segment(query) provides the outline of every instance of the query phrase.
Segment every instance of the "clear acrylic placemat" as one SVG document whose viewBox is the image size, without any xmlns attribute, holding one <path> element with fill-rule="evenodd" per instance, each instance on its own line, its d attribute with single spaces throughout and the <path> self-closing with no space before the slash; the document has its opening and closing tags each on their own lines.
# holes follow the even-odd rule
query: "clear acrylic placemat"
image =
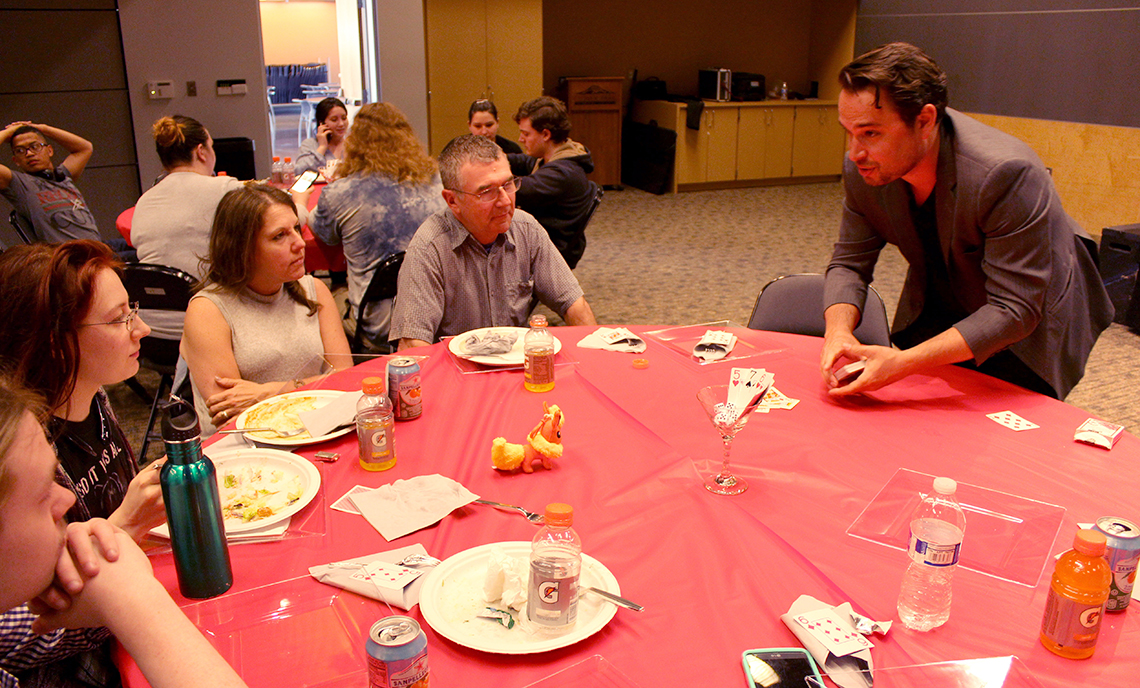
<svg viewBox="0 0 1140 688">
<path fill-rule="evenodd" d="M 866 684 L 871 686 L 873 676 L 875 688 L 995 688 L 1041 688 L 1041 684 L 1031 673 L 1021 660 L 1015 656 L 1007 656 L 934 663 L 901 667 L 879 668 L 867 673 Z M 808 677 L 808 684 L 813 688 L 827 688 L 831 683 L 822 683 L 813 677 Z"/>
<path fill-rule="evenodd" d="M 642 333 L 662 344 L 668 349 L 697 365 L 706 365 L 733 362 L 764 355 L 768 355 L 786 351 L 787 347 L 780 346 L 775 342 L 770 342 L 771 346 L 755 345 L 738 337 L 737 341 L 732 351 L 724 358 L 714 361 L 706 361 L 693 356 L 693 349 L 709 329 L 726 329 L 743 327 L 726 320 L 667 328 Z"/>
<path fill-rule="evenodd" d="M 601 655 L 596 654 L 528 685 L 521 688 L 639 688 L 638 684 L 617 669 Z"/>
<path fill-rule="evenodd" d="M 269 688 L 284 685 L 358 688 L 368 683 L 365 644 L 371 624 L 392 613 L 382 603 L 320 583 L 307 575 L 238 593 L 226 595 L 183 607 L 184 612 L 251 688 Z"/>
<path fill-rule="evenodd" d="M 967 525 L 958 563 L 963 568 L 1028 587 L 1035 587 L 1047 563 L 1065 512 L 1063 507 L 965 483 L 958 481 L 957 498 L 965 513 Z M 852 536 L 905 551 L 909 541 L 910 517 L 923 498 L 931 491 L 935 476 L 900 468 L 845 532 Z"/>
</svg>

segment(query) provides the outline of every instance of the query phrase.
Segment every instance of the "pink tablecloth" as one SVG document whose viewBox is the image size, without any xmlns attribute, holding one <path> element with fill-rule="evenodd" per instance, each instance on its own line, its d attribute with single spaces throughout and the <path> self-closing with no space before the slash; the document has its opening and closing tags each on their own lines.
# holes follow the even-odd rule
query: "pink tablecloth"
<svg viewBox="0 0 1140 688">
<path fill-rule="evenodd" d="M 538 655 L 492 656 L 457 645 L 426 627 L 433 685 L 519 688 L 593 655 L 601 655 L 641 686 L 741 686 L 741 651 L 799 644 L 778 618 L 801 593 L 837 604 L 846 600 L 874 619 L 893 619 L 905 554 L 846 535 L 846 529 L 901 466 L 1066 507 L 1054 554 L 1067 549 L 1077 523 L 1112 514 L 1136 519 L 1140 492 L 1134 479 L 1140 441 L 1127 433 L 1112 452 L 1072 442 L 1073 430 L 1087 415 L 1078 409 L 956 367 L 912 377 L 870 397 L 841 404 L 826 398 L 817 370 L 820 339 L 740 330 L 740 337 L 768 354 L 737 363 L 774 371 L 778 389 L 802 402 L 793 410 L 754 416 L 736 440 L 733 465 L 752 485 L 741 497 L 711 496 L 700 481 L 720 464 L 721 442 L 694 397 L 701 385 L 727 382 L 731 364 L 699 365 L 650 338 L 645 371 L 631 367 L 632 356 L 577 348 L 588 328 L 555 329 L 563 345 L 555 390 L 540 396 L 523 391 L 520 371 L 461 375 L 443 344 L 429 348 L 423 366 L 424 417 L 396 426 L 397 467 L 374 475 L 356 466 L 354 436 L 300 450 L 305 457 L 320 449 L 340 451 L 340 463 L 320 465 L 324 494 L 307 510 L 323 515 L 324 536 L 231 547 L 236 583 L 224 597 L 185 607 L 252 686 L 306 685 L 312 674 L 332 686 L 364 686 L 364 635 L 373 620 L 389 613 L 385 607 L 304 579 L 308 566 L 418 543 L 441 559 L 489 542 L 530 539 L 536 530 L 520 517 L 482 507 L 464 507 L 432 527 L 388 543 L 360 517 L 327 508 L 355 484 L 378 486 L 400 478 L 441 472 L 483 497 L 540 510 L 549 501 L 571 502 L 586 551 L 615 573 L 623 594 L 647 607 L 643 614 L 620 610 L 604 630 L 574 646 Z M 887 638 L 873 637 L 877 667 L 1016 654 L 1044 686 L 1126 686 L 1140 674 L 1140 610 L 1107 615 L 1096 655 L 1085 661 L 1062 660 L 1037 642 L 1051 563 L 1035 587 L 1020 586 L 962 569 L 955 578 L 953 613 L 948 625 L 924 635 L 896 625 Z M 565 412 L 565 454 L 553 471 L 511 475 L 492 471 L 488 452 L 494 436 L 520 441 L 536 421 L 543 400 L 559 404 Z M 1015 433 L 985 418 L 985 413 L 1012 410 L 1042 427 Z M 350 389 L 383 364 L 368 363 L 330 378 L 324 386 Z M 178 590 L 167 553 L 154 558 L 156 573 L 171 591 Z M 247 619 L 246 629 L 233 631 L 235 619 Z"/>
</svg>

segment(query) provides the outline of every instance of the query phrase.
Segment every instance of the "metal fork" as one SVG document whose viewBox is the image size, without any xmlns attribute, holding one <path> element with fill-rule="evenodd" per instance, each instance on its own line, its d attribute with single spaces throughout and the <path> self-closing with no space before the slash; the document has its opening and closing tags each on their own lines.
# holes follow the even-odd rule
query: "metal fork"
<svg viewBox="0 0 1140 688">
<path fill-rule="evenodd" d="M 527 520 L 536 525 L 544 525 L 544 515 L 529 511 L 519 506 L 507 504 L 481 499 L 477 499 L 473 502 L 502 509 L 513 510 L 518 512 L 527 518 Z"/>
</svg>

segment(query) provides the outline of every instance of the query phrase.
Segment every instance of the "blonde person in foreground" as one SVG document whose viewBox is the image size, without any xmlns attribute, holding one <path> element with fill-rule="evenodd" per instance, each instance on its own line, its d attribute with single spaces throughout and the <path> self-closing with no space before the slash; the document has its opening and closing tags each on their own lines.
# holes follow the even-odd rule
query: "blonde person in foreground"
<svg viewBox="0 0 1140 688">
<path fill-rule="evenodd" d="M 63 518 L 76 496 L 54 481 L 57 461 L 36 415 L 41 405 L 33 395 L 0 378 L 0 547 L 6 563 L 0 571 L 0 610 L 15 610 L 25 603 L 39 616 L 31 629 L 58 641 L 56 630 L 107 626 L 132 656 L 153 688 L 186 688 L 208 685 L 214 688 L 240 687 L 246 685 L 178 608 L 152 573 L 149 560 L 126 533 L 101 519 L 67 525 Z M 36 637 L 13 639 L 6 628 L 0 628 L 0 647 L 41 643 Z M 17 688 L 20 684 L 13 675 L 0 668 L 0 688 Z M 52 652 L 51 644 L 44 640 L 44 653 Z M 0 666 L 4 666 L 5 655 L 0 655 Z"/>
</svg>

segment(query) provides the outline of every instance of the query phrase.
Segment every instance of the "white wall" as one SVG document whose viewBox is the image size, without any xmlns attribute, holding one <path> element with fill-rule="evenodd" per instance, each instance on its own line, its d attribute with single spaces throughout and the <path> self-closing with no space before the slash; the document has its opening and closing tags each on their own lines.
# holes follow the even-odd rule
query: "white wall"
<svg viewBox="0 0 1140 688">
<path fill-rule="evenodd" d="M 119 0 L 119 14 L 136 147 L 139 152 L 139 175 L 142 188 L 147 190 L 161 169 L 154 147 L 151 126 L 158 117 L 176 113 L 196 118 L 204 124 L 214 138 L 244 136 L 255 140 L 258 176 L 268 176 L 271 150 L 265 71 L 262 49 L 259 4 L 257 0 L 195 0 L 191 2 L 171 2 L 164 0 Z M 146 82 L 161 79 L 174 81 L 175 98 L 167 100 L 148 100 L 146 94 Z M 235 96 L 217 96 L 214 82 L 224 79 L 246 79 L 248 94 Z M 187 96 L 186 81 L 197 81 L 197 97 Z"/>
</svg>

